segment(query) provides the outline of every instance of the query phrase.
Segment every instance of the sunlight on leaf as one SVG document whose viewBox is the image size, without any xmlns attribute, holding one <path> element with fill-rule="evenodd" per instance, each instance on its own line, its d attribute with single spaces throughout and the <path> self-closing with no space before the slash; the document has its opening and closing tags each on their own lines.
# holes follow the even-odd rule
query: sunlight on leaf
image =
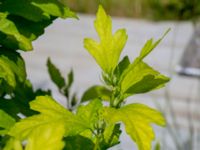
<svg viewBox="0 0 200 150">
<path fill-rule="evenodd" d="M 165 121 L 161 113 L 158 111 L 142 104 L 130 104 L 118 109 L 110 108 L 105 108 L 105 113 L 104 111 L 105 118 L 108 123 L 112 123 L 123 122 L 125 126 L 126 131 L 131 137 L 133 141 L 135 141 L 138 146 L 139 150 L 151 150 L 151 145 L 152 139 L 153 141 L 155 137 L 154 132 L 151 126 L 152 123 L 162 126 L 166 125 L 165 124 Z"/>
<path fill-rule="evenodd" d="M 40 114 L 36 115 L 23 119 L 19 122 L 17 122 L 11 130 L 10 135 L 22 140 L 26 139 L 31 136 L 32 132 L 33 132 L 38 128 L 41 126 L 45 126 L 50 124 L 54 125 L 54 123 L 58 124 L 63 124 L 65 128 L 65 135 L 70 135 L 72 136 L 77 134 L 87 129 L 89 125 L 85 124 L 85 122 L 78 117 L 77 117 L 71 112 L 62 106 L 49 96 L 38 96 L 35 101 L 31 101 L 30 105 L 33 110 L 40 112 Z"/>
<path fill-rule="evenodd" d="M 64 142 L 62 141 L 64 133 L 65 133 L 64 125 L 63 124 L 59 124 L 56 123 L 52 124 L 48 124 L 44 126 L 41 126 L 34 130 L 34 132 L 32 132 L 31 136 L 29 136 L 27 145 L 25 150 L 61 150 L 64 146 Z"/>
<path fill-rule="evenodd" d="M 140 55 L 130 64 L 127 67 L 123 72 L 120 77 L 120 84 L 122 92 L 123 93 L 129 95 L 137 94 L 146 92 L 163 87 L 169 80 L 169 78 L 161 74 L 157 71 L 144 62 L 143 61 L 144 58 L 155 48 L 169 31 L 171 29 L 168 29 L 160 39 L 155 42 L 153 42 L 153 39 L 148 40 L 142 49 Z"/>
<path fill-rule="evenodd" d="M 105 73 L 111 74 L 114 70 L 117 65 L 120 55 L 126 43 L 128 37 L 126 33 L 125 29 L 120 29 L 116 31 L 114 35 L 112 33 L 112 22 L 110 16 L 107 15 L 104 10 L 102 6 L 99 6 L 99 8 L 97 14 L 96 20 L 94 21 L 94 25 L 100 39 L 100 42 L 97 42 L 92 39 L 87 38 L 85 39 L 84 40 L 84 45 L 85 47 L 88 51 L 94 58 L 99 65 Z"/>
<path fill-rule="evenodd" d="M 25 64 L 23 59 L 22 58 L 19 54 L 20 53 L 15 52 L 11 52 L 0 48 L 0 79 L 2 79 L 2 81 L 0 84 L 0 90 L 2 89 L 3 93 L 4 91 L 8 93 L 15 89 L 17 82 L 24 82 L 26 78 Z"/>
<path fill-rule="evenodd" d="M 23 145 L 22 147 L 21 141 L 14 138 L 10 138 L 6 143 L 5 148 L 4 146 L 3 150 L 23 150 Z"/>
<path fill-rule="evenodd" d="M 19 33 L 19 32 L 16 26 L 15 27 L 15 23 L 10 20 L 6 18 L 6 15 L 5 17 L 0 19 L 0 33 L 2 33 L 6 36 L 2 39 L 1 38 L 0 44 L 6 45 L 6 47 L 13 49 L 18 49 L 18 47 L 23 50 L 31 50 L 32 48 L 31 42 L 26 37 Z"/>
</svg>

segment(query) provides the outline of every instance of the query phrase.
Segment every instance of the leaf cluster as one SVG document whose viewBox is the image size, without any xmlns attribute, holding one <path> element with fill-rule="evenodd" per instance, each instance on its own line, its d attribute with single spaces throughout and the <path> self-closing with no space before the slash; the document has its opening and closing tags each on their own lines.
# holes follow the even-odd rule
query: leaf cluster
<svg viewBox="0 0 200 150">
<path fill-rule="evenodd" d="M 96 30 L 99 37 L 99 41 L 88 38 L 84 39 L 84 46 L 95 60 L 102 70 L 102 77 L 103 85 L 94 85 L 84 92 L 81 98 L 78 99 L 77 94 L 72 92 L 71 88 L 74 80 L 73 71 L 69 72 L 66 79 L 62 76 L 61 72 L 52 62 L 49 57 L 47 61 L 48 71 L 51 79 L 55 84 L 62 95 L 66 97 L 67 106 L 65 108 L 52 98 L 50 91 L 34 90 L 30 82 L 26 77 L 25 65 L 23 59 L 17 50 L 20 49 L 26 51 L 32 49 L 31 42 L 43 33 L 45 27 L 48 25 L 57 17 L 65 18 L 77 16 L 57 0 L 18 0 L 15 6 L 11 0 L 3 0 L 0 4 L 1 11 L 0 16 L 0 39 L 0 72 L 0 149 L 7 150 L 82 150 L 105 150 L 120 143 L 120 137 L 121 131 L 120 127 L 123 122 L 125 129 L 130 138 L 137 144 L 139 150 L 149 150 L 152 148 L 151 144 L 155 137 L 151 124 L 156 124 L 161 126 L 165 126 L 165 120 L 160 112 L 143 104 L 135 103 L 125 105 L 127 97 L 151 91 L 163 87 L 170 79 L 163 75 L 144 62 L 144 58 L 158 45 L 168 31 L 161 38 L 154 42 L 153 39 L 148 40 L 142 49 L 140 54 L 136 59 L 131 62 L 127 55 L 120 61 L 120 55 L 126 43 L 128 36 L 125 29 L 119 29 L 113 35 L 111 17 L 107 15 L 102 6 L 99 7 L 94 24 Z M 108 105 L 103 102 L 106 101 Z"/>
</svg>

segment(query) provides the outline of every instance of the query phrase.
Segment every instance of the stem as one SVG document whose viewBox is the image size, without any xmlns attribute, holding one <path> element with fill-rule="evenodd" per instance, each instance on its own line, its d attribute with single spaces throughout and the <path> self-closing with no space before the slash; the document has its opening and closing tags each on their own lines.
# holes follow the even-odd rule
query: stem
<svg viewBox="0 0 200 150">
<path fill-rule="evenodd" d="M 94 150 L 100 150 L 99 143 L 99 139 L 97 135 L 97 139 L 95 145 Z"/>
</svg>

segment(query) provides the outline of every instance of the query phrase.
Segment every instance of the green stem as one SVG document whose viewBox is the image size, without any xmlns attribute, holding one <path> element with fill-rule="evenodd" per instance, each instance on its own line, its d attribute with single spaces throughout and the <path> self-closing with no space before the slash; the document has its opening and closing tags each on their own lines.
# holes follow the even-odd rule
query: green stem
<svg viewBox="0 0 200 150">
<path fill-rule="evenodd" d="M 100 150 L 99 143 L 99 139 L 97 135 L 97 139 L 95 145 L 94 150 Z"/>
</svg>

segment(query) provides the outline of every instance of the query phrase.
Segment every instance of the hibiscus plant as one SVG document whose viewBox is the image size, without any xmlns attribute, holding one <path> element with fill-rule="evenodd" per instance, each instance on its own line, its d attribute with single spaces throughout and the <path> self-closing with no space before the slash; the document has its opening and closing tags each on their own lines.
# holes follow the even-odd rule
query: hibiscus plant
<svg viewBox="0 0 200 150">
<path fill-rule="evenodd" d="M 152 150 L 152 142 L 155 137 L 151 124 L 156 124 L 160 126 L 165 126 L 165 120 L 160 112 L 143 104 L 137 103 L 126 104 L 126 99 L 132 95 L 144 93 L 163 87 L 169 80 L 169 78 L 161 74 L 144 62 L 144 58 L 157 46 L 164 36 L 154 42 L 153 39 L 148 40 L 143 47 L 138 57 L 132 61 L 126 56 L 120 60 L 120 55 L 126 43 L 128 37 L 125 29 L 120 29 L 113 33 L 111 17 L 107 15 L 102 6 L 100 5 L 94 22 L 94 26 L 99 37 L 99 42 L 89 38 L 84 38 L 84 47 L 96 61 L 102 71 L 102 85 L 95 85 L 85 91 L 81 98 L 77 98 L 76 94 L 72 93 L 70 89 L 73 82 L 73 71 L 70 72 L 67 79 L 64 78 L 57 67 L 48 59 L 47 64 L 49 75 L 58 88 L 60 93 L 66 97 L 67 103 L 67 107 L 61 106 L 51 95 L 51 91 L 46 91 L 39 89 L 34 91 L 31 83 L 27 78 L 26 74 L 25 63 L 19 52 L 32 50 L 32 41 L 36 39 L 44 33 L 44 29 L 52 23 L 57 17 L 66 18 L 77 18 L 76 14 L 63 4 L 56 0 L 14 0 L 1 0 L 0 3 L 0 149 L 7 150 L 105 150 L 120 143 L 121 124 L 124 124 L 126 132 L 137 146 L 139 150 Z"/>
</svg>

